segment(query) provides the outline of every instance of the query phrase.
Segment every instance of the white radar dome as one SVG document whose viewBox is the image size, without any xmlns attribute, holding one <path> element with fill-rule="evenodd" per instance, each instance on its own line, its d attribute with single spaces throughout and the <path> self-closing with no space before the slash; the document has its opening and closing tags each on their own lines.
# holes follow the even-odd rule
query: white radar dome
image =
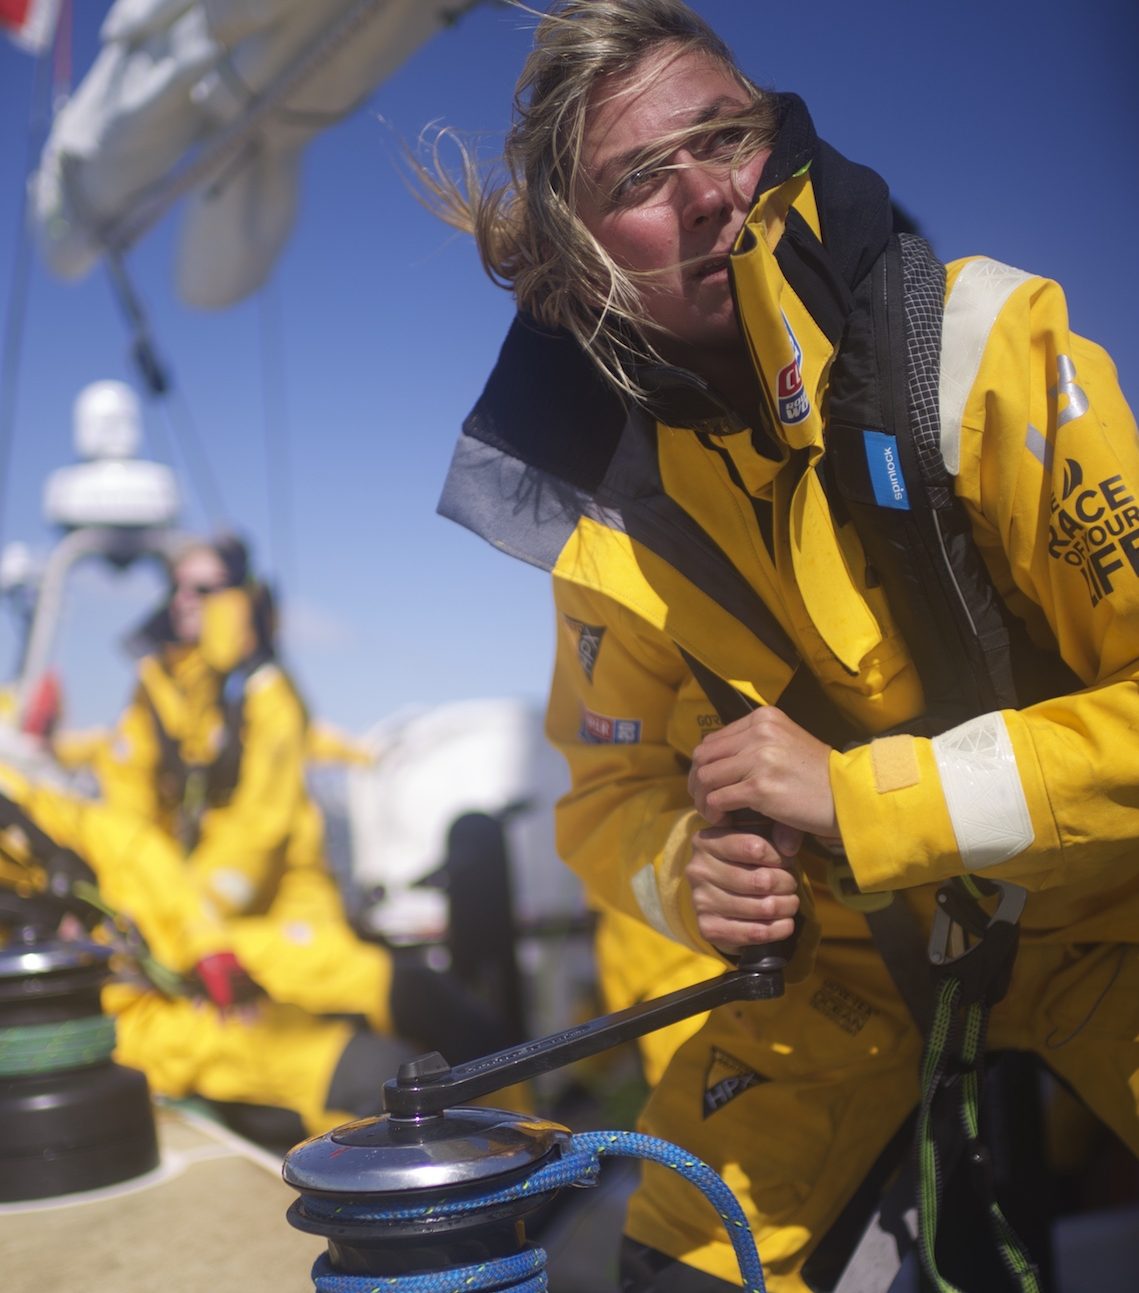
<svg viewBox="0 0 1139 1293">
<path fill-rule="evenodd" d="M 73 415 L 74 447 L 79 456 L 86 459 L 129 459 L 139 448 L 142 432 L 139 400 L 132 388 L 123 382 L 107 380 L 90 384 L 81 391 L 75 401 Z"/>
</svg>

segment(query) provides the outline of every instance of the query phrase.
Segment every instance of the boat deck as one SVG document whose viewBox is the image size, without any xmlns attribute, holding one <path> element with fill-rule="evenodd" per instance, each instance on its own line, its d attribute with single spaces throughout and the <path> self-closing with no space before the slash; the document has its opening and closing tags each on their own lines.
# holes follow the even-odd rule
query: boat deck
<svg viewBox="0 0 1139 1293">
<path fill-rule="evenodd" d="M 312 1293 L 311 1265 L 325 1245 L 319 1237 L 299 1233 L 286 1222 L 285 1212 L 296 1195 L 280 1178 L 280 1160 L 192 1110 L 160 1105 L 155 1109 L 161 1160 L 156 1170 L 113 1187 L 36 1201 L 0 1204 L 0 1263 L 8 1293 L 40 1293 L 49 1289 L 82 1288 L 88 1293 L 203 1293 L 207 1290 L 239 1290 L 243 1293 Z"/>
</svg>

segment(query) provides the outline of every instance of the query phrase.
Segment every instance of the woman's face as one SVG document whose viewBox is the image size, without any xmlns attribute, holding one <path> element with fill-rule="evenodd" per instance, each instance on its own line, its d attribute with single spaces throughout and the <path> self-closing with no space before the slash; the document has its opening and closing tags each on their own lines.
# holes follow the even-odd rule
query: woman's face
<svg viewBox="0 0 1139 1293">
<path fill-rule="evenodd" d="M 622 269 L 652 273 L 652 279 L 637 281 L 648 322 L 675 339 L 660 342 L 666 354 L 676 346 L 718 351 L 739 346 L 739 331 L 728 277 L 728 254 L 744 221 L 770 149 L 753 154 L 732 171 L 741 132 L 731 120 L 752 113 L 753 100 L 724 67 L 706 54 L 665 47 L 648 55 L 630 74 L 608 76 L 597 85 L 587 110 L 582 161 L 588 181 L 579 187 L 577 214 Z M 689 136 L 661 164 L 643 165 L 657 144 L 675 131 L 707 122 L 708 133 Z"/>
<path fill-rule="evenodd" d="M 173 589 L 169 605 L 171 624 L 177 641 L 189 644 L 197 642 L 201 635 L 203 598 L 228 586 L 228 573 L 222 560 L 212 549 L 202 548 L 187 552 L 177 563 L 173 571 Z"/>
</svg>

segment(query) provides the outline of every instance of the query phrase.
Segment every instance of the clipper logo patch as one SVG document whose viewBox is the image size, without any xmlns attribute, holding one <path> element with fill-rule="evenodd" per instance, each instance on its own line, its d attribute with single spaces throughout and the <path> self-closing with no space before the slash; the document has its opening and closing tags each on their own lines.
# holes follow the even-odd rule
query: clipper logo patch
<svg viewBox="0 0 1139 1293">
<path fill-rule="evenodd" d="M 910 503 L 899 463 L 896 437 L 889 434 L 868 429 L 863 432 L 865 453 L 872 487 L 876 502 L 881 506 L 899 510 L 910 510 Z"/>
<path fill-rule="evenodd" d="M 746 1091 L 768 1080 L 726 1052 L 713 1046 L 705 1076 L 705 1088 L 702 1101 L 702 1118 L 706 1119 Z"/>
<path fill-rule="evenodd" d="M 592 682 L 594 670 L 605 630 L 604 626 L 593 626 L 566 616 L 566 622 L 578 636 L 578 658 L 587 681 Z"/>
<path fill-rule="evenodd" d="M 858 1034 L 876 1012 L 875 1008 L 841 985 L 827 979 L 811 998 L 810 1006 L 850 1035 Z"/>
<path fill-rule="evenodd" d="M 780 420 L 785 425 L 792 425 L 802 422 L 810 413 L 810 404 L 805 390 L 801 372 L 802 354 L 799 344 L 785 316 L 783 320 L 794 351 L 794 358 L 792 362 L 781 369 L 777 376 L 777 392 Z"/>
<path fill-rule="evenodd" d="M 1069 458 L 1064 462 L 1060 498 L 1053 493 L 1050 500 L 1048 557 L 1078 571 L 1086 585 L 1092 607 L 1113 592 L 1121 572 L 1132 578 L 1139 576 L 1139 505 L 1132 489 L 1119 473 L 1094 483 L 1085 483 L 1085 473 L 1079 461 Z"/>
<path fill-rule="evenodd" d="M 584 741 L 593 744 L 638 744 L 641 736 L 641 720 L 626 718 L 616 718 L 598 714 L 585 708 L 582 714 L 581 736 Z"/>
</svg>

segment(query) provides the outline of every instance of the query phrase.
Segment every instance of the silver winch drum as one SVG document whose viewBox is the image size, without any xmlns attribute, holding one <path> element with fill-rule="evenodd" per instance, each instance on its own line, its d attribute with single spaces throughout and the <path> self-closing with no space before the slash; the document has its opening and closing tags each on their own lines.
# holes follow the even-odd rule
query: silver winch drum
<svg viewBox="0 0 1139 1293">
<path fill-rule="evenodd" d="M 556 1158 L 572 1137 L 567 1127 L 535 1117 L 482 1106 L 453 1108 L 422 1118 L 399 1118 L 386 1114 L 353 1122 L 301 1143 L 286 1155 L 282 1178 L 301 1195 L 290 1207 L 287 1220 L 297 1229 L 326 1237 L 332 1266 L 342 1273 L 396 1276 L 408 1270 L 454 1266 L 495 1259 L 517 1251 L 523 1239 L 524 1219 L 551 1201 L 554 1191 L 448 1215 L 427 1214 L 401 1220 L 383 1216 L 387 1209 L 412 1209 L 418 1200 L 426 1204 L 474 1198 L 504 1189 Z"/>
</svg>

